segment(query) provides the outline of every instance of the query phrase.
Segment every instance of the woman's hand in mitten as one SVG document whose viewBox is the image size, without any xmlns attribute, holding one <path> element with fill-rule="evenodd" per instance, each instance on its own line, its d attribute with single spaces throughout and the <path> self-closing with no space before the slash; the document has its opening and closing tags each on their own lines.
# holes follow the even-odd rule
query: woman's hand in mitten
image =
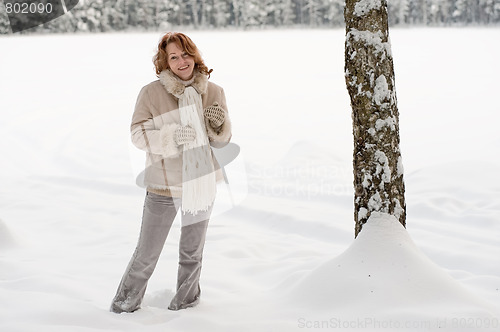
<svg viewBox="0 0 500 332">
<path fill-rule="evenodd" d="M 225 118 L 225 113 L 223 109 L 221 108 L 217 102 L 214 103 L 214 104 L 204 109 L 204 116 L 208 119 L 210 123 L 213 128 L 217 128 L 221 126 L 224 122 Z"/>
<path fill-rule="evenodd" d="M 175 134 L 174 137 L 175 141 L 178 145 L 182 145 L 188 143 L 190 143 L 194 141 L 196 137 L 196 133 L 194 129 L 192 127 L 188 126 L 180 126 L 175 130 Z"/>
</svg>

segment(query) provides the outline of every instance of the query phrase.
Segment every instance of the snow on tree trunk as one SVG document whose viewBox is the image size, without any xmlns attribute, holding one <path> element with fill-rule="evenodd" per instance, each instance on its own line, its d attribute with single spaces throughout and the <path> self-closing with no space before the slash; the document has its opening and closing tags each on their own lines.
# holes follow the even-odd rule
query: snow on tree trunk
<svg viewBox="0 0 500 332">
<path fill-rule="evenodd" d="M 345 75 L 347 88 L 351 99 L 354 143 L 353 164 L 354 168 L 355 208 L 355 237 L 359 233 L 372 212 L 384 212 L 393 215 L 405 226 L 406 212 L 404 193 L 403 169 L 399 143 L 399 115 L 397 107 L 393 62 L 388 27 L 387 0 L 347 0 L 344 13 L 346 26 L 345 61 Z"/>
</svg>

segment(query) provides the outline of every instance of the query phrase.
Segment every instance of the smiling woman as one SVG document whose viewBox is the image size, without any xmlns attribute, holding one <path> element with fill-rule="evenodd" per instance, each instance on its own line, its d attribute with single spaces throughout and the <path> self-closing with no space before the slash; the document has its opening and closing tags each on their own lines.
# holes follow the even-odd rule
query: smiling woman
<svg viewBox="0 0 500 332">
<path fill-rule="evenodd" d="M 180 207 L 182 211 L 182 226 L 179 247 L 179 263 L 177 291 L 168 308 L 174 311 L 194 306 L 199 302 L 201 292 L 199 284 L 205 236 L 216 193 L 216 182 L 224 177 L 209 145 L 221 147 L 228 143 L 231 137 L 231 128 L 223 89 L 217 85 L 208 81 L 210 72 L 204 63 L 197 48 L 190 38 L 180 33 L 167 33 L 158 43 L 158 51 L 153 59 L 159 79 L 143 87 L 139 94 L 132 119 L 131 130 L 132 141 L 136 147 L 146 152 L 147 160 L 143 183 L 147 190 L 144 206 L 141 231 L 135 252 L 126 270 L 111 306 L 113 313 L 132 312 L 139 309 L 146 290 L 147 283 L 154 270 L 175 217 Z"/>
<path fill-rule="evenodd" d="M 163 36 L 159 43 L 157 52 L 153 59 L 156 69 L 156 74 L 160 75 L 163 70 L 170 69 L 179 77 L 177 70 L 179 63 L 183 64 L 182 59 L 189 59 L 194 67 L 191 70 L 191 75 L 195 67 L 200 72 L 210 77 L 211 69 L 209 70 L 205 64 L 198 49 L 192 40 L 186 35 L 181 33 L 169 32 Z M 188 77 L 189 80 L 192 77 Z"/>
</svg>

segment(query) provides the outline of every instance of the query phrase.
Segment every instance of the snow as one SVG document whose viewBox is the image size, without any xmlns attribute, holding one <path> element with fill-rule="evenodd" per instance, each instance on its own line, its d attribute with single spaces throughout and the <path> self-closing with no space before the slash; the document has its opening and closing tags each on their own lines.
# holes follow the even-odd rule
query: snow
<svg viewBox="0 0 500 332">
<path fill-rule="evenodd" d="M 400 202 L 399 199 L 395 198 L 393 200 L 394 204 L 395 202 L 394 212 L 393 212 L 395 217 L 399 220 L 400 220 L 400 218 L 404 213 L 405 211 Z"/>
<path fill-rule="evenodd" d="M 362 207 L 360 209 L 359 207 L 358 214 L 358 219 L 361 220 L 366 219 L 368 215 L 368 210 L 366 208 Z"/>
<path fill-rule="evenodd" d="M 389 56 L 389 58 L 392 54 L 391 43 L 389 38 L 387 42 L 383 42 L 383 35 L 382 31 L 377 31 L 373 32 L 369 31 L 360 31 L 356 29 L 352 28 L 348 33 L 347 38 L 349 42 L 352 38 L 355 42 L 361 41 L 367 45 L 372 46 L 375 50 L 376 54 L 378 53 L 382 53 L 382 57 Z"/>
<path fill-rule="evenodd" d="M 381 210 L 384 205 L 381 197 L 379 192 L 377 192 L 371 196 L 368 202 L 368 206 L 370 211 L 374 211 Z M 386 209 L 387 209 L 387 207 L 383 208 Z"/>
<path fill-rule="evenodd" d="M 391 35 L 397 83 L 402 155 L 404 159 L 407 212 L 407 230 L 389 215 L 373 214 L 354 241 L 352 169 L 352 119 L 344 75 L 344 30 L 190 32 L 213 72 L 211 80 L 224 87 L 234 128 L 233 142 L 241 146 L 241 153 L 226 170 L 231 184 L 218 187 L 217 205 L 208 231 L 202 276 L 202 300 L 198 307 L 174 313 L 166 309 L 175 288 L 180 220 L 176 220 L 150 284 L 141 311 L 119 315 L 108 312 L 109 304 L 134 249 L 140 227 L 144 190 L 134 185 L 144 159 L 130 144 L 129 123 L 139 88 L 155 79 L 151 59 L 159 33 L 45 36 L 8 36 L 0 38 L 0 89 L 1 129 L 0 255 L 0 331 L 277 331 L 330 330 L 499 331 L 500 317 L 500 192 L 497 119 L 496 82 L 500 68 L 489 65 L 499 59 L 498 29 L 391 29 Z M 297 51 L 298 40 L 314 46 L 314 59 Z M 481 48 L 481 61 L 473 61 Z"/>
<path fill-rule="evenodd" d="M 365 15 L 372 10 L 376 10 L 380 9 L 381 5 L 382 5 L 381 0 L 361 0 L 356 3 L 354 10 L 354 14 L 357 16 L 363 16 Z"/>
<path fill-rule="evenodd" d="M 0 249 L 5 248 L 7 248 L 15 246 L 15 242 L 11 235 L 9 230 L 5 223 L 1 220 L 0 221 Z"/>
<path fill-rule="evenodd" d="M 364 169 L 363 170 L 363 179 L 362 186 L 365 188 L 369 188 L 370 185 L 372 180 L 372 175 Z"/>
<path fill-rule="evenodd" d="M 379 162 L 378 163 L 376 169 L 375 175 L 382 173 L 382 178 L 381 176 L 382 181 L 380 185 L 382 187 L 379 189 L 383 189 L 384 184 L 382 183 L 389 183 L 391 180 L 391 171 L 389 165 L 389 161 L 387 157 L 383 151 L 377 150 L 374 154 L 375 161 Z"/>
<path fill-rule="evenodd" d="M 391 93 L 391 91 L 389 90 L 386 78 L 384 75 L 380 75 L 375 81 L 374 92 L 373 100 L 374 100 L 376 104 L 380 106 L 384 101 L 385 100 L 390 99 Z"/>
<path fill-rule="evenodd" d="M 400 156 L 398 157 L 397 170 L 397 176 L 395 177 L 399 177 L 404 174 L 404 169 L 402 156 Z"/>
<path fill-rule="evenodd" d="M 395 130 L 395 122 L 396 124 L 395 118 L 391 116 L 392 117 L 388 117 L 385 119 L 378 119 L 375 124 L 376 131 L 380 131 L 381 130 L 385 127 L 389 127 L 391 130 Z"/>
</svg>

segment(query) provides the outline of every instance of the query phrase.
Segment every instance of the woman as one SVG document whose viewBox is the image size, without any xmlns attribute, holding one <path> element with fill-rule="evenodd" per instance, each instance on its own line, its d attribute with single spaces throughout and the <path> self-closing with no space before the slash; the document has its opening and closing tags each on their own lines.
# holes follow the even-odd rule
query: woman
<svg viewBox="0 0 500 332">
<path fill-rule="evenodd" d="M 134 145 L 145 152 L 147 158 L 143 181 L 147 189 L 138 244 L 119 286 L 110 308 L 114 313 L 132 312 L 140 308 L 148 281 L 153 272 L 176 214 L 182 208 L 177 291 L 168 308 L 172 311 L 194 306 L 199 302 L 201 291 L 199 285 L 203 250 L 208 222 L 215 197 L 216 181 L 222 179 L 221 172 L 209 146 L 221 147 L 227 144 L 231 137 L 231 128 L 223 89 L 215 84 L 207 81 L 211 72 L 204 63 L 196 46 L 189 37 L 181 33 L 168 33 L 160 39 L 157 52 L 153 59 L 158 79 L 142 88 L 139 94 L 132 119 L 131 134 Z"/>
</svg>

